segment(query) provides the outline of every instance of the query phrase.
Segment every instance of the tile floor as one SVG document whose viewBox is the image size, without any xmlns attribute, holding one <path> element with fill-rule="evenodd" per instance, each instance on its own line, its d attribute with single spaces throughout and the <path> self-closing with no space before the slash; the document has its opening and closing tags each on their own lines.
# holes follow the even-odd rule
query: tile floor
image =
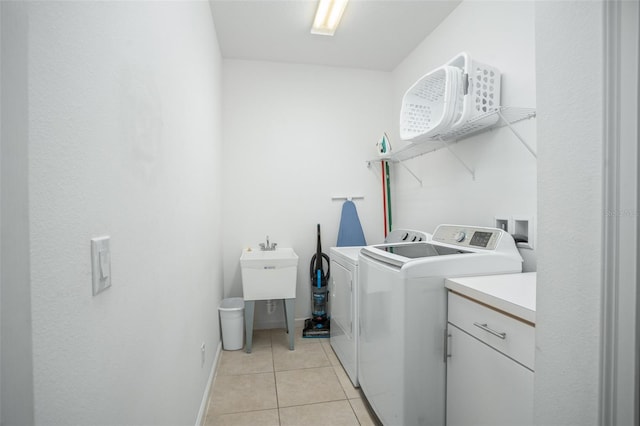
<svg viewBox="0 0 640 426">
<path fill-rule="evenodd" d="M 354 388 L 331 347 L 328 339 L 302 339 L 302 329 L 296 329 L 295 351 L 289 351 L 288 338 L 284 329 L 254 330 L 253 349 L 251 355 L 241 351 L 222 351 L 208 406 L 205 426 L 221 425 L 293 425 L 297 426 L 310 425 L 380 425 L 375 416 L 371 415 L 359 389 Z"/>
</svg>

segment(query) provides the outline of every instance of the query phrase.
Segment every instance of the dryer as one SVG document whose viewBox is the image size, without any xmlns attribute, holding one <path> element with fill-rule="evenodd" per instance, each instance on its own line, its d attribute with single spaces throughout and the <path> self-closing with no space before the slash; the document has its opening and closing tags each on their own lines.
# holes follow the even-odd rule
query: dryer
<svg viewBox="0 0 640 426">
<path fill-rule="evenodd" d="M 359 283 L 360 321 L 358 377 L 362 389 L 368 401 L 384 425 L 445 425 L 446 325 L 446 294 L 444 284 L 444 278 L 521 272 L 522 260 L 511 235 L 499 229 L 454 225 L 440 225 L 434 232 L 431 242 L 387 244 L 362 248 L 359 257 Z"/>
<path fill-rule="evenodd" d="M 358 299 L 358 257 L 362 247 L 330 247 L 331 277 L 329 285 L 329 305 L 331 312 L 331 323 L 330 344 L 344 368 L 354 386 L 359 387 L 357 359 L 358 338 L 359 334 L 358 325 L 359 306 Z M 425 232 L 412 230 L 401 229 L 390 231 L 384 243 L 417 242 L 430 240 L 431 235 Z"/>
</svg>

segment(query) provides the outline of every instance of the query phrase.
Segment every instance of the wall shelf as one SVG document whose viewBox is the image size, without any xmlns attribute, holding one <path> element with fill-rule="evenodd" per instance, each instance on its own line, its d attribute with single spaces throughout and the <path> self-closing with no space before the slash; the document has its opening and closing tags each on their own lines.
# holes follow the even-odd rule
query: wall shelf
<svg viewBox="0 0 640 426">
<path fill-rule="evenodd" d="M 469 121 L 459 128 L 442 134 L 421 142 L 413 143 L 401 149 L 386 155 L 367 161 L 368 167 L 370 167 L 372 162 L 387 161 L 401 164 L 422 186 L 422 181 L 402 162 L 440 149 L 446 148 L 459 160 L 475 180 L 475 172 L 451 149 L 450 145 L 456 142 L 478 134 L 502 127 L 508 127 L 532 155 L 536 158 L 536 153 L 524 139 L 516 131 L 511 124 L 536 117 L 536 112 L 534 108 L 502 107 L 498 109 L 479 116 Z M 479 127 L 477 122 L 486 122 L 491 116 L 495 116 L 496 120 L 494 124 L 487 126 Z"/>
</svg>

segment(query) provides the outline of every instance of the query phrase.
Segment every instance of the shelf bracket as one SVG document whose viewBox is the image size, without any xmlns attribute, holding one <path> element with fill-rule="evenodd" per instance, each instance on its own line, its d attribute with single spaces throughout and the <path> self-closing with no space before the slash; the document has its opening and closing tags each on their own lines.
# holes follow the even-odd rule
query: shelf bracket
<svg viewBox="0 0 640 426">
<path fill-rule="evenodd" d="M 423 183 L 421 179 L 407 166 L 401 160 L 397 160 L 398 164 L 399 164 L 415 178 L 419 183 L 422 188 L 423 184 Z"/>
<path fill-rule="evenodd" d="M 475 181 L 475 171 L 468 166 L 453 150 L 447 142 L 440 137 L 441 138 L 438 138 L 448 150 L 464 167 L 470 174 L 473 180 Z"/>
<path fill-rule="evenodd" d="M 535 151 L 530 147 L 524 139 L 513 127 L 510 122 L 506 119 L 502 113 L 501 109 L 497 109 L 497 113 L 506 125 L 511 131 L 520 141 L 524 146 L 531 154 L 533 157 L 537 159 L 537 155 Z"/>
<path fill-rule="evenodd" d="M 403 161 L 398 159 L 394 160 L 393 160 L 389 158 L 384 159 L 382 158 L 378 161 L 386 161 L 400 164 L 415 180 L 419 183 L 422 188 L 423 184 L 423 183 L 421 179 L 407 166 L 403 163 Z M 368 160 L 367 163 L 367 167 L 371 169 L 371 164 L 372 160 Z"/>
</svg>

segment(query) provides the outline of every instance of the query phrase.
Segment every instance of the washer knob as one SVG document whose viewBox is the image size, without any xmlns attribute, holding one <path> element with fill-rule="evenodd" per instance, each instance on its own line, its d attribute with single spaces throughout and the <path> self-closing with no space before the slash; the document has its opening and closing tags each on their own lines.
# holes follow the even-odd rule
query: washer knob
<svg viewBox="0 0 640 426">
<path fill-rule="evenodd" d="M 458 231 L 454 236 L 454 240 L 457 242 L 461 242 L 465 240 L 466 236 L 466 233 L 463 231 Z"/>
</svg>

